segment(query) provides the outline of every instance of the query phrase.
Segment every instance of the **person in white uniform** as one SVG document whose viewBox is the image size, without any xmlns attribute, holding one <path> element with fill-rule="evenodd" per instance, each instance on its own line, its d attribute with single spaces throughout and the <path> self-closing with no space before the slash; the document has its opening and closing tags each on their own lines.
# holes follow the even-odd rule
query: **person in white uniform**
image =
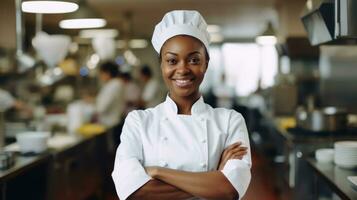
<svg viewBox="0 0 357 200">
<path fill-rule="evenodd" d="M 117 150 L 114 167 L 112 174 L 118 196 L 121 200 L 132 199 L 237 199 L 243 198 L 251 179 L 251 158 L 248 134 L 244 119 L 240 113 L 224 108 L 213 108 L 205 103 L 199 91 L 199 87 L 204 77 L 209 61 L 209 36 L 206 23 L 198 11 L 177 10 L 167 13 L 162 20 L 155 28 L 152 40 L 153 46 L 160 56 L 162 76 L 169 91 L 165 101 L 155 107 L 144 110 L 138 110 L 130 112 L 125 121 L 121 136 L 121 143 Z"/>
<path fill-rule="evenodd" d="M 96 111 L 98 115 L 98 121 L 102 124 L 109 128 L 112 128 L 119 124 L 122 115 L 124 111 L 124 104 L 125 104 L 123 96 L 124 91 L 123 87 L 123 83 L 118 79 L 119 71 L 118 66 L 114 63 L 110 62 L 106 62 L 100 66 L 99 73 L 99 79 L 103 82 L 103 86 L 100 91 L 96 99 Z"/>
<path fill-rule="evenodd" d="M 145 108 L 148 108 L 153 107 L 161 103 L 164 98 L 164 93 L 161 92 L 160 83 L 154 78 L 150 68 L 148 65 L 144 65 L 141 69 L 140 72 L 140 76 L 143 81 L 145 85 L 142 92 L 142 97 L 141 97 Z"/>
</svg>

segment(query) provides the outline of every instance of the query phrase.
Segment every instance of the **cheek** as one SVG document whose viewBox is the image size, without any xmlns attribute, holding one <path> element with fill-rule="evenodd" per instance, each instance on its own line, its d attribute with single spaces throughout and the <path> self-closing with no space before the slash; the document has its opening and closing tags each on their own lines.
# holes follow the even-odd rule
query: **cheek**
<svg viewBox="0 0 357 200">
<path fill-rule="evenodd" d="M 162 76 L 165 82 L 167 82 L 169 79 L 172 73 L 171 70 L 170 70 L 166 67 L 165 66 L 161 66 L 161 70 Z"/>
</svg>

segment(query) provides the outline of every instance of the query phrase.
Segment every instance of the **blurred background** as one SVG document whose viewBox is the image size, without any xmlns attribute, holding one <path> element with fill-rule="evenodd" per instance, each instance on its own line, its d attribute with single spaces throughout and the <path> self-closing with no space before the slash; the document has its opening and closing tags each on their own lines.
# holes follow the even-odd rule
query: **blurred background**
<svg viewBox="0 0 357 200">
<path fill-rule="evenodd" d="M 162 79 L 158 56 L 151 44 L 151 37 L 155 26 L 167 11 L 179 9 L 198 10 L 206 19 L 211 38 L 209 66 L 200 90 L 206 102 L 213 106 L 234 109 L 243 114 L 247 124 L 253 150 L 253 178 L 245 199 L 357 199 L 356 183 L 357 151 L 357 45 L 357 3 L 351 0 L 162 0 L 54 0 L 46 2 L 38 0 L 0 0 L 0 183 L 2 199 L 117 199 L 110 176 L 116 147 L 120 142 L 120 131 L 125 117 L 131 110 L 152 107 L 163 101 L 168 93 Z"/>
</svg>

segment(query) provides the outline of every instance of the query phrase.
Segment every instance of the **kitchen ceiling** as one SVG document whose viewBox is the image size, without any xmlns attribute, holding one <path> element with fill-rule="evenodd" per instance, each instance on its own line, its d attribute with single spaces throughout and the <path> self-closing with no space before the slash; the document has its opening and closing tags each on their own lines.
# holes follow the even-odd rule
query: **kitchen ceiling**
<svg viewBox="0 0 357 200">
<path fill-rule="evenodd" d="M 150 38 L 152 34 L 155 24 L 159 22 L 165 13 L 170 10 L 179 9 L 194 9 L 200 11 L 206 20 L 208 24 L 215 24 L 221 26 L 221 32 L 226 39 L 243 39 L 252 38 L 261 33 L 264 29 L 268 20 L 273 21 L 276 25 L 278 18 L 275 8 L 276 0 L 87 0 L 87 3 L 107 20 L 107 28 L 117 28 L 121 33 L 121 37 L 126 31 L 133 38 Z M 72 34 L 77 34 L 77 31 L 63 31 L 58 28 L 58 23 L 63 17 L 63 15 L 46 15 L 43 17 L 44 25 L 44 30 L 50 32 L 62 32 Z M 34 24 L 34 14 L 26 14 L 26 18 L 32 24 Z M 131 17 L 130 23 L 127 23 L 127 13 L 130 13 Z"/>
</svg>

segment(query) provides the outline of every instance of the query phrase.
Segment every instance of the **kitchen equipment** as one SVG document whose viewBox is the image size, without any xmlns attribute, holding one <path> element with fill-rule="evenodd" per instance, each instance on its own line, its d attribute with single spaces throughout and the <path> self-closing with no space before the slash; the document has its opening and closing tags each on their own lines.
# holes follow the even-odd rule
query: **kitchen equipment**
<svg viewBox="0 0 357 200">
<path fill-rule="evenodd" d="M 346 129 L 347 125 L 347 114 L 346 110 L 342 108 L 332 107 L 327 107 L 319 109 L 315 109 L 311 111 L 307 111 L 304 109 L 300 107 L 301 108 L 298 108 L 296 112 L 296 116 L 297 126 L 308 130 L 317 131 L 337 131 Z"/>
<path fill-rule="evenodd" d="M 15 162 L 14 158 L 14 154 L 11 152 L 0 152 L 0 170 L 4 170 L 8 169 L 12 166 L 13 166 Z"/>
<path fill-rule="evenodd" d="M 357 176 L 348 176 L 347 179 L 352 183 L 355 188 L 357 188 Z"/>
<path fill-rule="evenodd" d="M 356 19 L 357 15 L 357 2 L 354 0 L 308 0 L 304 9 L 301 19 L 306 30 L 308 34 L 309 39 L 312 45 L 316 45 L 324 43 L 343 44 L 356 44 L 357 32 L 356 23 L 354 23 L 354 19 Z"/>
<path fill-rule="evenodd" d="M 330 163 L 334 161 L 334 149 L 330 148 L 324 148 L 320 149 L 317 149 L 315 152 L 315 157 L 318 162 L 325 163 Z"/>
<path fill-rule="evenodd" d="M 334 143 L 335 154 L 334 155 L 334 161 L 336 165 L 342 168 L 351 169 L 356 168 L 357 166 L 357 141 L 340 141 Z"/>
<path fill-rule="evenodd" d="M 32 41 L 32 44 L 39 55 L 49 67 L 54 68 L 58 63 L 64 59 L 67 54 L 71 40 L 69 36 L 63 35 L 49 35 L 45 32 L 41 32 L 36 34 Z"/>
<path fill-rule="evenodd" d="M 16 135 L 16 138 L 17 142 L 19 145 L 21 153 L 25 154 L 30 153 L 34 153 L 36 154 L 41 153 L 47 150 L 48 146 L 47 141 L 50 136 L 50 133 L 48 132 L 24 132 Z"/>
</svg>

